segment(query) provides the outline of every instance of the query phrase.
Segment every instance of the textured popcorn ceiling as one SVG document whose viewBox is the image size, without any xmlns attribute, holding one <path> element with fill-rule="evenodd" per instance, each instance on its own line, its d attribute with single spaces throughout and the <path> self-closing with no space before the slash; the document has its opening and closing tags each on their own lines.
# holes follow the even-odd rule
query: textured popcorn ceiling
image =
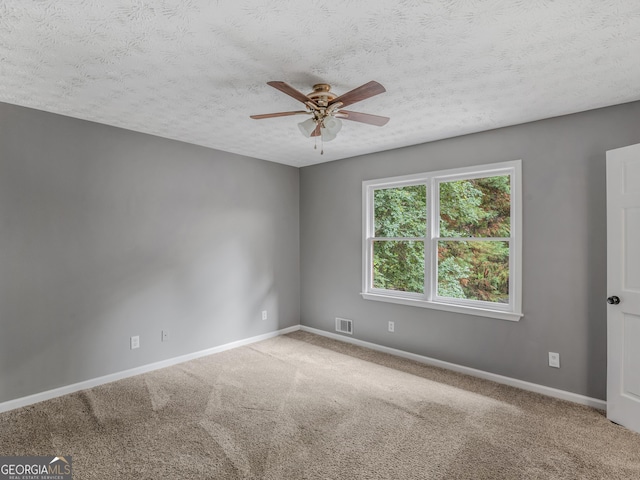
<svg viewBox="0 0 640 480">
<path fill-rule="evenodd" d="M 397 1 L 375 0 L 261 0 L 0 0 L 0 101 L 30 107 L 295 166 L 302 166 L 611 105 L 640 100 L 640 2 L 633 0 L 411 0 Z M 307 94 L 314 83 L 327 82 L 338 95 L 373 79 L 386 86 L 387 92 L 348 107 L 352 110 L 392 117 L 384 128 L 346 121 L 336 140 L 325 144 L 324 155 L 313 149 L 314 140 L 302 137 L 296 125 L 306 117 L 286 117 L 253 121 L 248 115 L 300 109 L 302 104 L 265 84 L 271 80 L 282 80 Z"/>
</svg>

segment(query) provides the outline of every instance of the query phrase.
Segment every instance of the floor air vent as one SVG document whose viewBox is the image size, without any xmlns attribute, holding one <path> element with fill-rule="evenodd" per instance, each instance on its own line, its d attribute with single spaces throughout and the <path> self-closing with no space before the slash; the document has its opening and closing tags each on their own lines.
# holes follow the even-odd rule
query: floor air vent
<svg viewBox="0 0 640 480">
<path fill-rule="evenodd" d="M 341 333 L 352 334 L 353 330 L 353 321 L 348 319 L 338 318 L 336 316 L 336 331 Z"/>
</svg>

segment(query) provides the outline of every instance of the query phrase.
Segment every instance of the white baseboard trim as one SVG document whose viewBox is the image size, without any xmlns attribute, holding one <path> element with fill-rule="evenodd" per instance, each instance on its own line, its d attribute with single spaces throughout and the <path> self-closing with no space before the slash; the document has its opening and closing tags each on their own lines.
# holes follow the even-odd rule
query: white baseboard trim
<svg viewBox="0 0 640 480">
<path fill-rule="evenodd" d="M 0 413 L 23 407 L 58 397 L 119 380 L 175 365 L 181 363 L 213 354 L 250 344 L 299 330 L 300 326 L 296 325 L 287 328 L 248 338 L 200 351 L 145 365 L 131 369 L 111 374 L 65 386 L 20 398 L 0 403 Z"/>
<path fill-rule="evenodd" d="M 300 330 L 378 351 L 405 358 L 425 364 L 450 370 L 502 384 L 568 401 L 602 410 L 606 410 L 607 405 L 606 401 L 554 388 L 528 382 L 448 362 L 380 345 L 309 327 L 301 325 Z"/>
</svg>

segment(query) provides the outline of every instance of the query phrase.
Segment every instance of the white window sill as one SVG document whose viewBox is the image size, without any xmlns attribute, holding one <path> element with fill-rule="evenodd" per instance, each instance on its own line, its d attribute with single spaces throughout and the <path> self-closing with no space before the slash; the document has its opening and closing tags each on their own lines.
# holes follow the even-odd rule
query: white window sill
<svg viewBox="0 0 640 480">
<path fill-rule="evenodd" d="M 449 304 L 405 297 L 368 293 L 360 293 L 363 299 L 420 307 L 466 314 L 493 318 L 511 321 L 519 321 L 523 314 L 511 312 L 466 306 Z"/>
</svg>

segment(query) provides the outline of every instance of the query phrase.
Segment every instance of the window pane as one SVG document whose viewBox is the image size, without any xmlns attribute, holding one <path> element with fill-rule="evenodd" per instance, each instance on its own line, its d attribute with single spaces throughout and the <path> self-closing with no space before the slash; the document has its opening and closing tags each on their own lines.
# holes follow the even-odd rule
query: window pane
<svg viewBox="0 0 640 480">
<path fill-rule="evenodd" d="M 510 175 L 498 176 L 439 183 L 440 211 L 440 237 L 510 237 L 510 212 L 511 202 Z"/>
<path fill-rule="evenodd" d="M 438 241 L 438 285 L 437 292 L 438 296 L 501 303 L 509 303 L 509 242 L 503 241 Z"/>
<path fill-rule="evenodd" d="M 408 292 L 424 293 L 424 242 L 420 241 L 375 241 L 373 247 L 373 287 L 376 288 Z"/>
<path fill-rule="evenodd" d="M 426 185 L 417 185 L 404 187 L 380 189 L 374 191 L 374 213 L 375 237 L 424 237 L 426 233 Z"/>
</svg>

